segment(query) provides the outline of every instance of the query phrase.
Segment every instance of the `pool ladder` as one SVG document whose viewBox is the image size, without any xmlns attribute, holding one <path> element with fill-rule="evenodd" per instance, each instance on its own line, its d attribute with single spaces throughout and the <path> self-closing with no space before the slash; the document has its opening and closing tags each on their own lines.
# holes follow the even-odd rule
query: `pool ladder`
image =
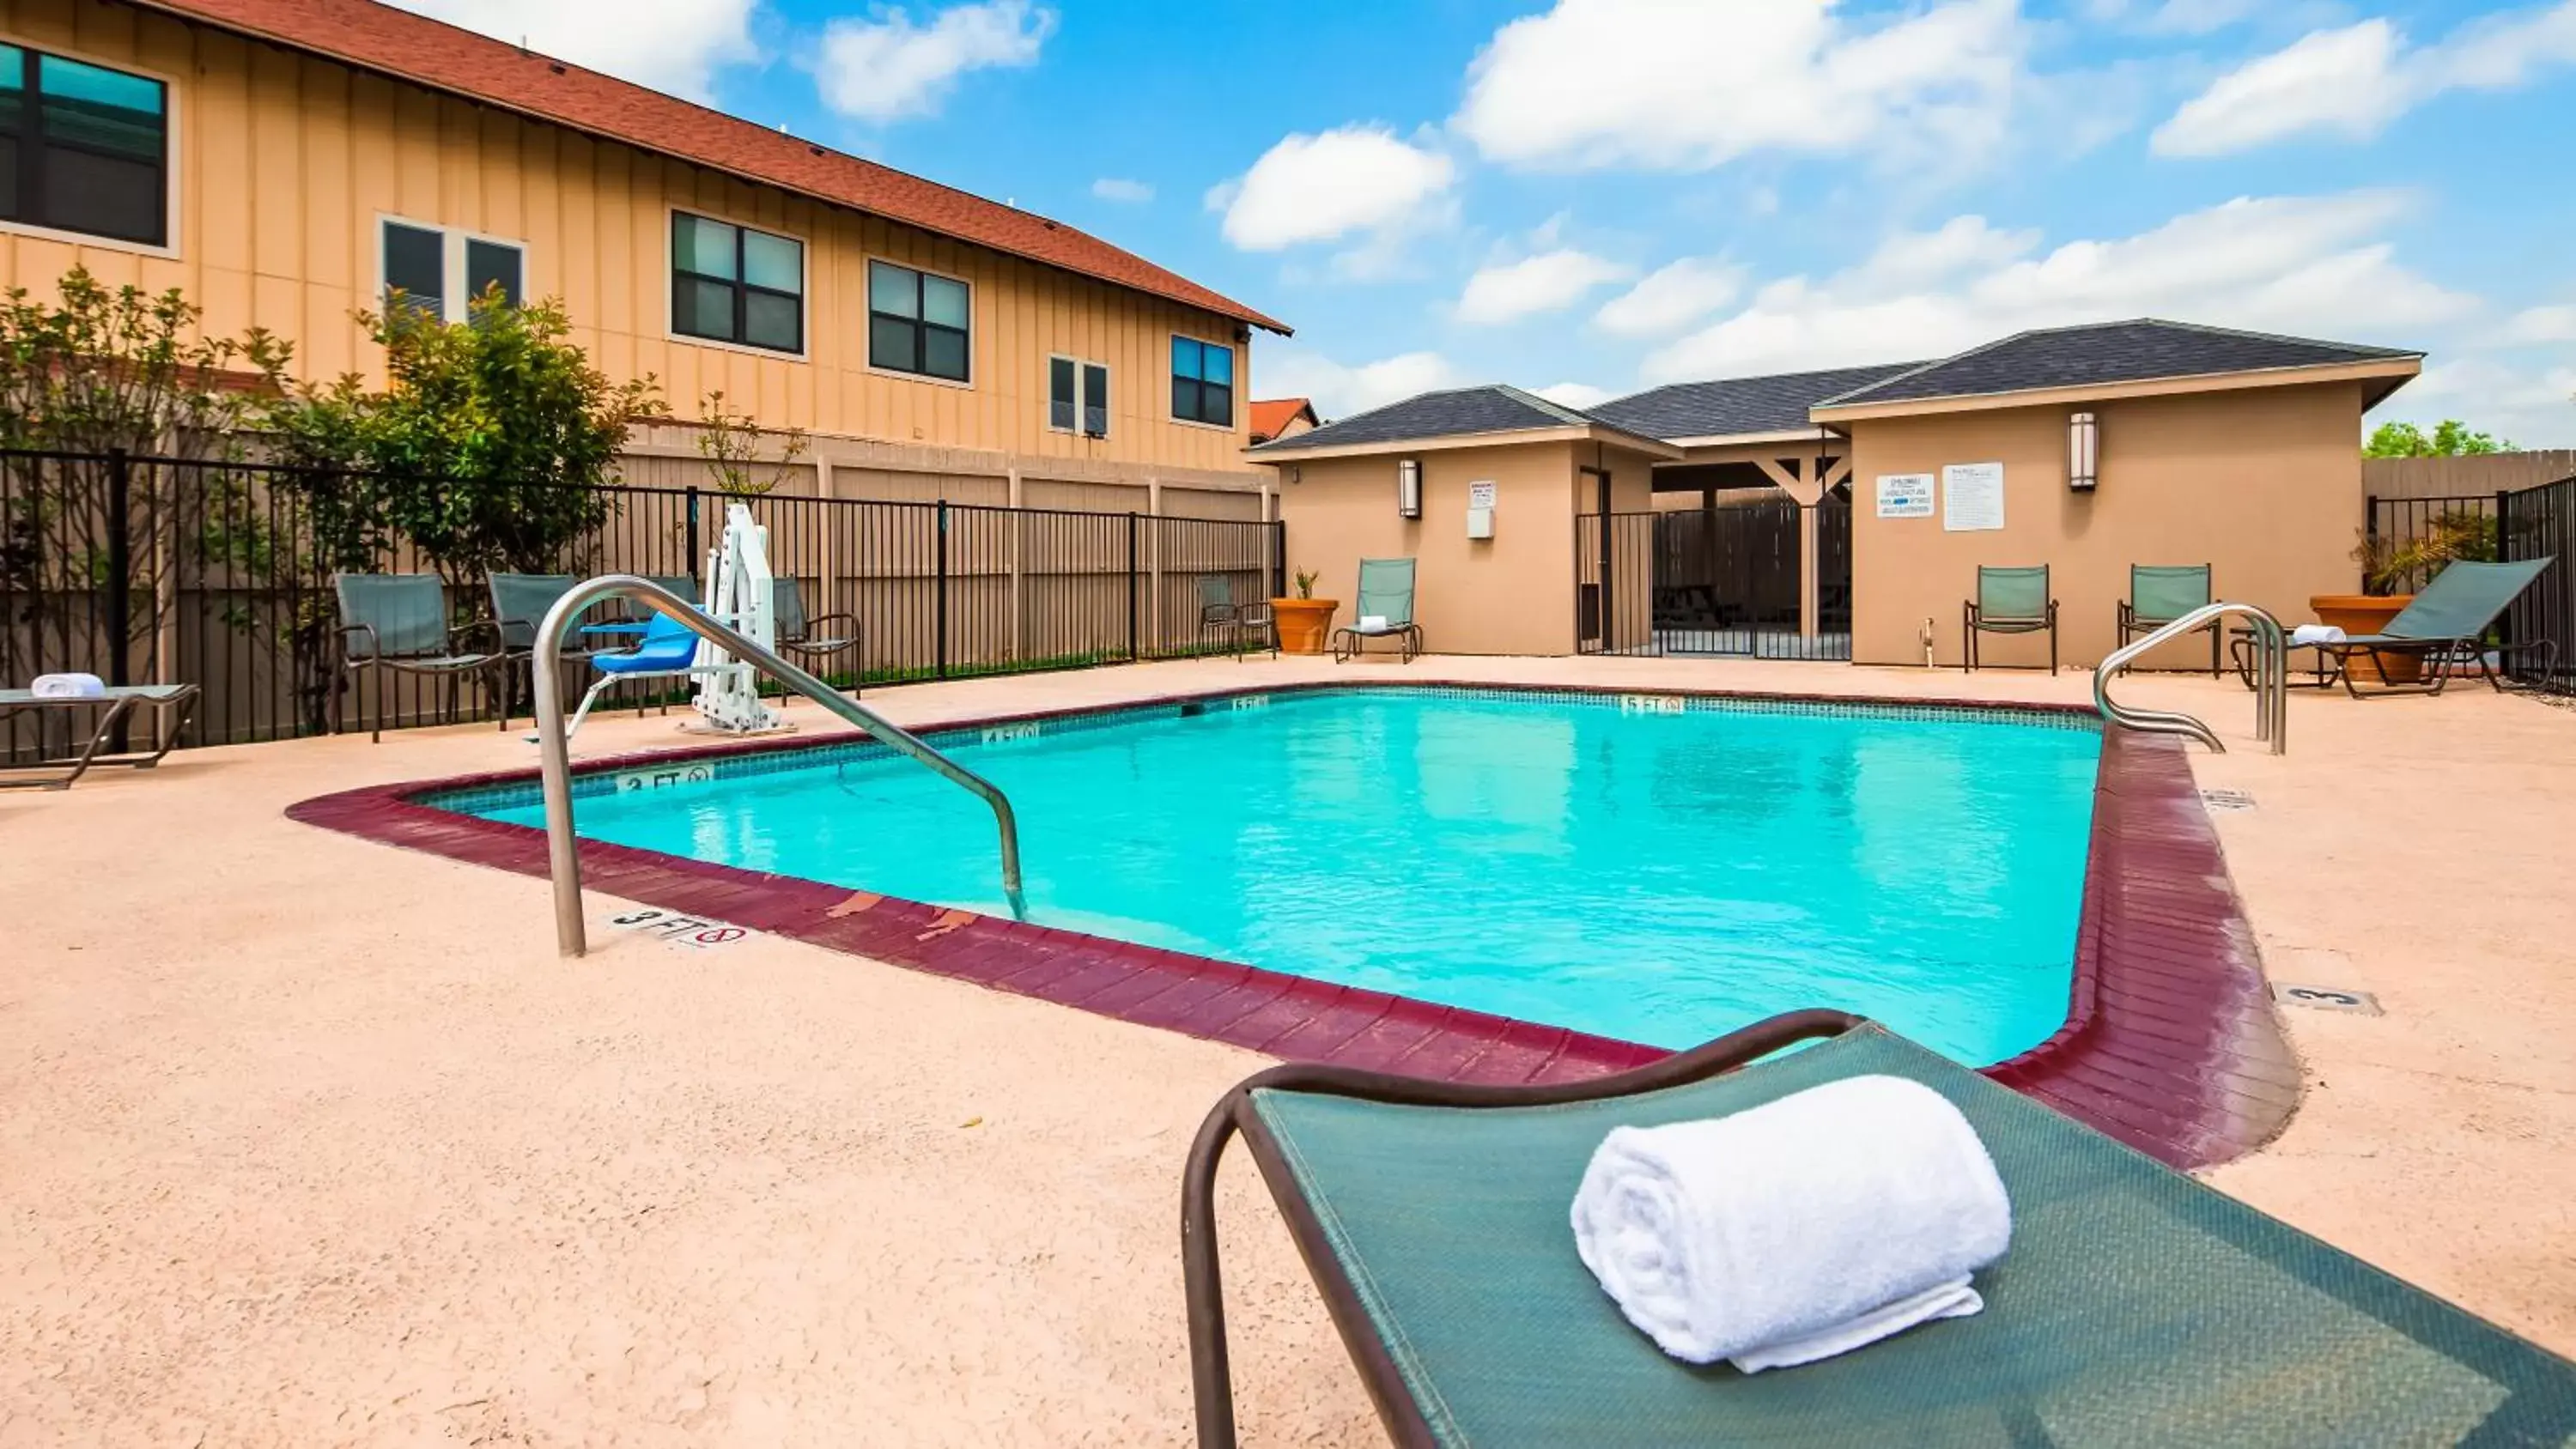
<svg viewBox="0 0 2576 1449">
<path fill-rule="evenodd" d="M 2228 615 L 2241 615 L 2252 621 L 2257 741 L 2267 741 L 2275 755 L 2286 751 L 2288 667 L 2286 636 L 2276 617 L 2260 607 L 2245 603 L 2217 602 L 2199 608 L 2118 649 L 2100 663 L 2093 680 L 2094 703 L 2106 722 L 2142 732 L 2180 734 L 2196 739 L 2215 752 L 2226 752 L 2224 743 L 2202 720 L 2182 712 L 2144 709 L 2118 704 L 2109 695 L 2110 682 L 2139 656 L 2165 642 L 2210 625 Z"/>
<path fill-rule="evenodd" d="M 1015 915 L 1025 914 L 1016 819 L 1009 801 L 998 788 L 907 731 L 808 672 L 704 613 L 698 604 L 648 580 L 630 575 L 607 575 L 579 583 L 556 601 L 539 627 L 532 655 L 543 796 L 559 950 L 566 957 L 585 955 L 586 938 L 561 681 L 561 643 L 582 611 L 613 597 L 649 604 L 677 623 L 817 703 L 881 743 L 984 800 L 997 821 L 1003 891 Z"/>
</svg>

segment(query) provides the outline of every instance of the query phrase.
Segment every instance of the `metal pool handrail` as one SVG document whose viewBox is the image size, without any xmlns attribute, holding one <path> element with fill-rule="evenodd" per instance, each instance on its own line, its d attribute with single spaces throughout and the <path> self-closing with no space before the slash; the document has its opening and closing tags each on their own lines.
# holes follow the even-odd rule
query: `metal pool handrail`
<svg viewBox="0 0 2576 1449">
<path fill-rule="evenodd" d="M 799 667 L 704 613 L 696 603 L 639 576 L 609 574 L 577 584 L 554 603 L 539 627 L 532 655 L 543 795 L 559 949 L 564 956 L 581 956 L 586 950 L 580 871 L 574 827 L 569 755 L 560 685 L 562 642 L 577 615 L 608 598 L 626 598 L 651 605 L 682 626 L 807 697 L 887 746 L 983 799 L 996 817 L 1004 893 L 1015 914 L 1025 914 L 1016 817 L 1005 795 L 998 788 L 908 732 Z"/>
<path fill-rule="evenodd" d="M 2286 636 L 2275 616 L 2255 605 L 2220 601 L 2198 608 L 2117 650 L 2103 660 L 2095 672 L 2093 690 L 2095 705 L 2107 722 L 2144 732 L 2183 734 L 2198 740 L 2216 752 L 2225 752 L 2226 746 L 2202 720 L 2180 712 L 2137 708 L 2116 703 L 2109 695 L 2110 680 L 2148 650 L 2235 613 L 2251 619 L 2255 640 L 2256 740 L 2269 742 L 2274 755 L 2286 752 L 2287 692 L 2288 670 Z"/>
</svg>

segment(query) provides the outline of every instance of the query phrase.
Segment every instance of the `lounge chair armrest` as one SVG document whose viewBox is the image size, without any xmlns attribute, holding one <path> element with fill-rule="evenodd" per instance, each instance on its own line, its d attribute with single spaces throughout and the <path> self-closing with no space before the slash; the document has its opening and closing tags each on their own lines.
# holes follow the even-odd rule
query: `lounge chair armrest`
<svg viewBox="0 0 2576 1449">
<path fill-rule="evenodd" d="M 348 654 L 349 636 L 361 633 L 366 636 L 368 647 L 364 657 L 371 660 L 383 657 L 380 634 L 372 624 L 361 621 L 356 623 L 342 623 L 337 628 L 344 657 Z"/>
</svg>

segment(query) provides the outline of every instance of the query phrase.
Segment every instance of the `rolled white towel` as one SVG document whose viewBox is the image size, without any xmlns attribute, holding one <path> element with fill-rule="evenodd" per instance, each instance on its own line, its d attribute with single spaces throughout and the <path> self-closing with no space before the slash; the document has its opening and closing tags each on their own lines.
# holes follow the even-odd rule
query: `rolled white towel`
<svg viewBox="0 0 2576 1449">
<path fill-rule="evenodd" d="M 1367 615 L 1359 618 L 1357 622 L 1358 628 L 1363 631 L 1382 631 L 1387 627 L 1388 621 L 1385 615 Z"/>
<path fill-rule="evenodd" d="M 2295 627 L 2288 641 L 2291 647 L 2344 643 L 2348 636 L 2342 627 L 2320 624 L 2303 624 Z"/>
<path fill-rule="evenodd" d="M 1830 1357 L 1933 1319 L 1973 1314 L 1983 1308 L 1969 1275 L 2004 1255 L 2011 1233 L 2010 1202 L 1988 1154 L 1965 1118 L 1941 1095 L 1911 1080 L 1873 1074 L 1836 1081 L 1725 1118 L 1610 1131 L 1588 1166 L 1570 1212 L 1579 1255 L 1627 1318 L 1672 1356 L 1700 1365 L 1727 1358 L 1748 1373 Z"/>
<path fill-rule="evenodd" d="M 31 681 L 30 692 L 36 699 L 96 698 L 106 694 L 105 683 L 95 674 L 78 672 L 40 674 Z"/>
</svg>

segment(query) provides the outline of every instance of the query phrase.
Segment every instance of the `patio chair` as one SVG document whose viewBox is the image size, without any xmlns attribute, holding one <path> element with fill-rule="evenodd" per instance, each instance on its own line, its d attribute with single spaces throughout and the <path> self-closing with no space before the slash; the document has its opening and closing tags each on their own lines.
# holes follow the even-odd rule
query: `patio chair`
<svg viewBox="0 0 2576 1449">
<path fill-rule="evenodd" d="M 371 722 L 371 741 L 379 743 L 388 703 L 387 676 L 392 672 L 447 681 L 450 713 L 454 708 L 456 683 L 469 677 L 485 684 L 499 702 L 507 690 L 505 653 L 497 647 L 470 649 L 460 643 L 476 636 L 497 641 L 497 629 L 490 619 L 453 627 L 442 581 L 434 574 L 377 574 L 341 573 L 333 576 L 339 616 L 340 647 L 332 698 L 335 734 L 340 729 L 344 686 L 354 685 L 359 671 L 371 671 L 376 681 L 376 710 Z M 498 729 L 508 729 L 507 704 L 501 702 Z"/>
<path fill-rule="evenodd" d="M 22 761 L 0 758 L 0 788 L 66 789 L 94 767 L 122 766 L 149 770 L 171 752 L 202 694 L 196 684 L 106 686 L 99 694 L 70 696 L 38 695 L 27 689 L 0 689 L 0 723 L 20 713 L 33 713 L 37 724 L 38 758 Z M 85 743 L 77 755 L 50 757 L 42 755 L 45 719 L 56 714 L 73 720 L 85 711 L 99 711 Z M 156 744 L 153 749 L 102 753 L 132 716 L 143 708 L 154 711 Z"/>
<path fill-rule="evenodd" d="M 1199 1445 L 1209 1449 L 1236 1442 L 1213 1208 L 1217 1166 L 1230 1137 L 1243 1136 L 1395 1444 L 1587 1445 L 2559 1444 L 2576 1429 L 2576 1366 L 1871 1023 L 1834 1011 L 1783 1015 L 1641 1069 L 1576 1083 L 1472 1087 L 1309 1063 L 1270 1068 L 1229 1091 L 1201 1127 L 1185 1169 L 1182 1243 Z M 1567 1212 L 1590 1155 L 1610 1129 L 1726 1115 L 1823 1083 L 1870 1072 L 1913 1078 L 1952 1100 L 1981 1136 L 2012 1199 L 2013 1237 L 2007 1257 L 1978 1277 L 1984 1312 L 1915 1329 L 1838 1357 L 1755 1375 L 1673 1361 L 1626 1321 L 1577 1257 Z M 1750 1065 L 1786 1046 L 1818 1037 L 1820 1044 Z"/>
<path fill-rule="evenodd" d="M 774 577 L 772 610 L 776 650 L 803 666 L 827 661 L 835 656 L 855 651 L 860 642 L 858 622 L 853 614 L 835 612 L 809 618 L 805 612 L 799 581 L 795 576 Z M 858 682 L 854 671 L 850 688 L 855 695 Z"/>
<path fill-rule="evenodd" d="M 1231 577 L 1221 574 L 1203 574 L 1195 580 L 1199 602 L 1199 631 L 1202 639 L 1212 632 L 1223 631 L 1238 662 L 1243 657 L 1246 632 L 1257 642 L 1266 639 L 1273 658 L 1279 653 L 1272 607 L 1266 599 L 1236 602 Z"/>
<path fill-rule="evenodd" d="M 2213 602 L 2211 565 L 2182 566 L 2132 565 L 2130 595 L 2117 608 L 2118 638 L 2122 645 L 2166 626 Z M 2222 627 L 2215 619 L 2203 629 L 2210 637 L 2210 670 L 2214 678 L 2221 674 Z"/>
<path fill-rule="evenodd" d="M 2440 694 L 2454 668 L 2473 662 L 2492 688 L 2501 691 L 2504 683 L 2489 662 L 2490 653 L 2529 651 L 2541 653 L 2543 676 L 2553 672 L 2560 645 L 2549 638 L 2488 646 L 2483 636 L 2512 603 L 2554 561 L 2552 556 L 2513 562 L 2452 561 L 2376 634 L 2351 636 L 2342 641 L 2318 646 L 2337 661 L 2347 692 L 2357 699 L 2403 694 Z M 2386 655 L 2410 656 L 2423 662 L 2419 682 L 2390 684 L 2381 669 L 2382 686 L 2366 692 L 2355 685 L 2350 664 L 2352 654 L 2368 652 L 2376 665 Z"/>
<path fill-rule="evenodd" d="M 534 651 L 538 628 L 550 608 L 579 581 L 571 574 L 541 574 L 493 573 L 488 576 L 495 625 L 504 659 L 505 675 L 515 683 L 517 675 L 510 665 L 524 665 L 532 702 L 534 687 Z M 596 651 L 596 646 L 567 639 L 561 658 L 580 661 Z M 505 693 L 501 703 L 505 729 L 514 697 Z"/>
<path fill-rule="evenodd" d="M 1368 639 L 1397 638 L 1406 664 L 1422 651 L 1422 632 L 1413 618 L 1416 559 L 1362 559 L 1359 564 L 1355 623 L 1335 631 L 1331 645 L 1337 664 L 1362 653 Z"/>
<path fill-rule="evenodd" d="M 1979 637 L 1984 633 L 2027 634 L 2045 631 L 2049 642 L 2049 672 L 2058 672 L 2058 605 L 2051 592 L 2049 566 L 1997 567 L 1980 565 L 1977 572 L 1977 597 L 1963 603 L 1965 670 L 1974 671 L 1980 667 Z"/>
</svg>

